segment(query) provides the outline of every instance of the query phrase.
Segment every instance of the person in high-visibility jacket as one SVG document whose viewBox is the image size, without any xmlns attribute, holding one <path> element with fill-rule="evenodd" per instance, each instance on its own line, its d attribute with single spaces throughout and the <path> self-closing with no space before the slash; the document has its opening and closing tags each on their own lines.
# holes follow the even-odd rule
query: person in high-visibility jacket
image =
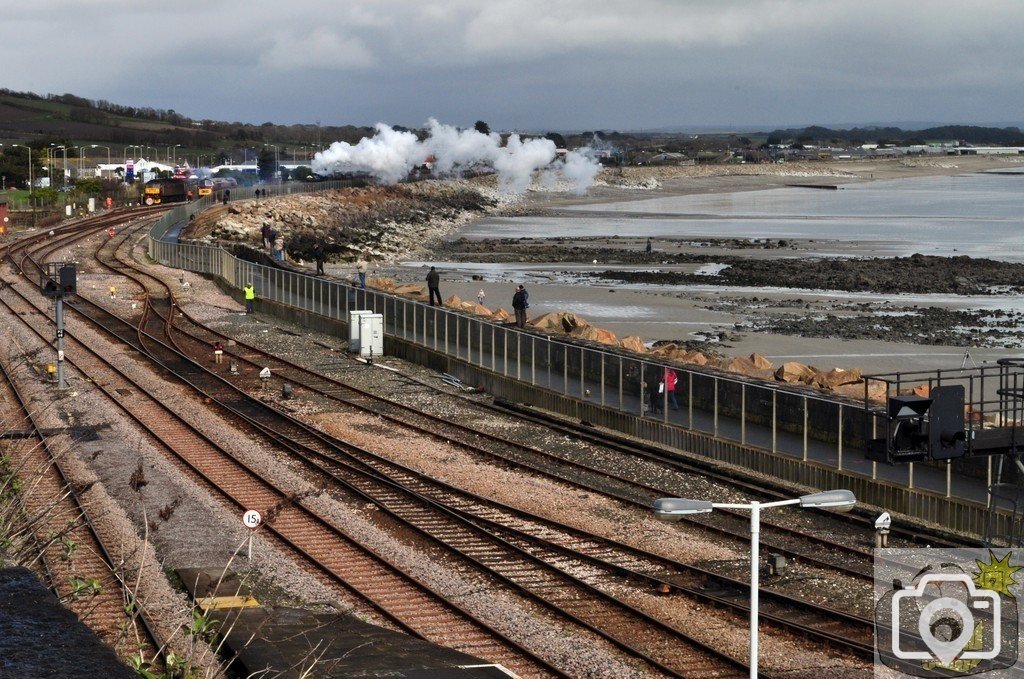
<svg viewBox="0 0 1024 679">
<path fill-rule="evenodd" d="M 250 281 L 243 289 L 246 303 L 246 313 L 248 314 L 253 312 L 254 308 L 254 304 L 256 297 L 255 290 L 253 285 Z"/>
</svg>

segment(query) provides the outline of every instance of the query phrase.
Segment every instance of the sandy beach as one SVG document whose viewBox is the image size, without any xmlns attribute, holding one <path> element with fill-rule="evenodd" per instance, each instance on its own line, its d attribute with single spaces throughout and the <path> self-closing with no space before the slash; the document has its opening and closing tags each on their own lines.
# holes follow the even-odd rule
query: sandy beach
<svg viewBox="0 0 1024 679">
<path fill-rule="evenodd" d="M 646 237 L 635 235 L 525 235 L 516 229 L 537 220 L 566 221 L 599 218 L 606 209 L 625 225 L 641 224 L 652 215 L 632 206 L 653 199 L 687 196 L 733 196 L 793 186 L 835 185 L 840 187 L 1021 168 L 1017 157 L 943 156 L 854 161 L 621 168 L 603 170 L 586 195 L 574 195 L 567 186 L 534 184 L 525 194 L 501 194 L 493 176 L 341 191 L 333 196 L 284 196 L 262 201 L 240 202 L 196 224 L 187 237 L 257 244 L 262 223 L 274 223 L 287 241 L 289 261 L 311 267 L 309 250 L 314 242 L 326 243 L 328 275 L 352 279 L 360 252 L 370 261 L 370 276 L 421 284 L 431 264 L 440 269 L 442 296 L 475 301 L 482 291 L 484 306 L 510 311 L 514 284 L 525 283 L 530 293 L 530 317 L 567 310 L 621 338 L 635 335 L 648 344 L 670 341 L 724 356 L 764 355 L 776 364 L 792 359 L 821 368 L 858 368 L 867 373 L 958 368 L 1017 354 L 1024 343 L 1024 264 L 980 260 L 969 274 L 961 258 L 930 257 L 910 262 L 893 259 L 898 252 L 878 238 L 713 238 L 666 234 L 653 238 L 651 255 L 646 253 Z M 851 261 L 843 275 L 824 270 L 822 262 Z M 727 285 L 710 275 L 727 268 L 738 278 Z M 805 187 L 807 194 L 854 194 L 850 191 L 816 191 Z M 928 277 L 907 269 L 929 266 Z"/>
<path fill-rule="evenodd" d="M 501 261 L 496 243 L 486 243 L 476 258 L 471 251 L 458 258 L 450 244 L 467 231 L 479 232 L 479 222 L 471 223 L 446 240 L 450 247 L 442 246 L 400 268 L 385 267 L 386 273 L 402 280 L 417 281 L 423 266 L 434 264 L 442 268 L 442 293 L 472 300 L 483 289 L 486 306 L 509 306 L 514 283 L 524 282 L 530 290 L 531 316 L 566 309 L 621 337 L 636 335 L 647 341 L 706 341 L 708 349 L 734 357 L 759 352 L 777 364 L 793 359 L 822 368 L 859 368 L 868 373 L 959 368 L 1018 354 L 1020 350 L 992 344 L 1017 342 L 1015 318 L 1010 329 L 988 338 L 978 334 L 951 334 L 946 317 L 910 319 L 908 324 L 936 334 L 931 339 L 878 333 L 885 339 L 848 337 L 857 330 L 830 332 L 829 316 L 850 321 L 845 325 L 868 327 L 878 311 L 893 316 L 918 313 L 921 308 L 990 310 L 1021 306 L 1020 295 L 978 296 L 826 291 L 770 287 L 736 290 L 690 285 L 683 286 L 618 283 L 585 278 L 589 272 L 614 268 L 605 261 L 594 262 L 593 249 L 643 252 L 644 240 L 636 238 L 546 241 L 527 244 L 538 255 L 525 262 Z M 664 168 L 626 168 L 620 178 L 617 171 L 605 171 L 586 197 L 539 191 L 530 192 L 517 210 L 523 215 L 557 215 L 568 206 L 642 200 L 660 196 L 727 193 L 763 190 L 798 184 L 842 184 L 964 174 L 1019 167 L 1014 159 L 978 156 L 964 156 L 766 166 L 749 165 Z M 810 257 L 825 251 L 846 256 L 878 255 L 879 243 L 872 241 L 789 241 L 784 244 L 719 241 L 694 243 L 690 238 L 658 239 L 654 244 L 656 252 L 674 255 L 736 256 L 746 258 Z M 773 314 L 814 318 L 818 336 L 811 337 L 760 330 L 758 319 Z M 697 272 L 702 264 L 658 264 L 660 269 Z M 624 188 L 614 184 L 641 185 L 653 178 L 658 186 L 646 189 Z M 557 263 L 539 261 L 556 249 L 563 252 Z M 635 269 L 637 264 L 628 261 L 618 268 Z"/>
</svg>

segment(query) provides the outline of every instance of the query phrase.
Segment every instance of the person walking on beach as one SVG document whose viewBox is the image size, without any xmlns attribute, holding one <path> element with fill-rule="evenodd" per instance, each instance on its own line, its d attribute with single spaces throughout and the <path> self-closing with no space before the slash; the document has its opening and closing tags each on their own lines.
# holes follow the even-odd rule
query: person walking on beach
<svg viewBox="0 0 1024 679">
<path fill-rule="evenodd" d="M 213 344 L 213 350 L 215 358 L 215 363 L 219 364 L 222 363 L 223 351 L 223 344 L 217 339 Z"/>
<path fill-rule="evenodd" d="M 246 305 L 246 314 L 251 314 L 254 309 L 254 304 L 256 297 L 255 290 L 252 282 L 249 282 L 243 289 Z"/>
<path fill-rule="evenodd" d="M 363 254 L 361 252 L 356 263 L 356 271 L 358 275 L 359 283 L 359 287 L 366 289 L 366 276 L 368 265 Z"/>
<path fill-rule="evenodd" d="M 478 304 L 483 305 L 485 297 L 485 291 L 481 288 L 478 293 L 477 298 L 477 300 Z"/>
<path fill-rule="evenodd" d="M 646 254 L 650 255 L 651 253 L 652 255 L 652 241 L 650 237 L 647 239 L 646 246 Z"/>
<path fill-rule="evenodd" d="M 524 328 L 526 324 L 527 318 L 526 310 L 529 306 L 528 301 L 528 293 L 523 285 L 519 284 L 513 296 L 512 304 L 515 314 L 515 320 L 517 328 Z"/>
<path fill-rule="evenodd" d="M 283 235 L 278 234 L 273 245 L 274 252 L 273 253 L 275 259 L 280 262 L 284 262 L 284 252 L 285 244 Z"/>
<path fill-rule="evenodd" d="M 442 306 L 442 300 L 439 288 L 439 274 L 434 266 L 431 266 L 429 271 L 426 277 L 426 281 L 430 298 L 430 304 L 436 306 Z"/>
<path fill-rule="evenodd" d="M 313 245 L 313 253 L 316 266 L 316 271 L 317 275 L 324 275 L 324 267 L 325 257 L 322 245 L 319 242 Z"/>
</svg>

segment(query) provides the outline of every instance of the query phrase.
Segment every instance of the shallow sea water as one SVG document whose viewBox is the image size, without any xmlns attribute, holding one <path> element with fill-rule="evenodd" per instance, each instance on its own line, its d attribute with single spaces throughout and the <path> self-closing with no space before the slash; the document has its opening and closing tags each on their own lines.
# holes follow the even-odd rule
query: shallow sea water
<svg viewBox="0 0 1024 679">
<path fill-rule="evenodd" d="M 840 185 L 840 190 L 785 188 L 724 194 L 668 196 L 622 202 L 575 206 L 564 211 L 572 216 L 503 218 L 484 220 L 465 227 L 459 235 L 467 237 L 573 237 L 612 236 L 692 238 L 784 238 L 877 243 L 877 254 L 894 255 L 925 254 L 987 257 L 1011 261 L 1024 261 L 1024 175 L 1001 173 L 968 174 Z"/>
</svg>

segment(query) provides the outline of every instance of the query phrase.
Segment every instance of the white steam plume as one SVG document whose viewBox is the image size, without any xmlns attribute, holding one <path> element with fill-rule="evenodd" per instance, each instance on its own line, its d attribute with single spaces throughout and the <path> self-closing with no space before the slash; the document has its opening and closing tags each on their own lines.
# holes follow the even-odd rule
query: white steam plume
<svg viewBox="0 0 1024 679">
<path fill-rule="evenodd" d="M 481 167 L 492 168 L 498 175 L 499 186 L 505 191 L 522 192 L 530 185 L 534 171 L 545 170 L 562 175 L 572 182 L 577 192 L 582 194 L 590 186 L 600 167 L 589 155 L 571 151 L 563 162 L 556 162 L 556 146 L 548 139 L 522 139 L 516 134 L 510 135 L 504 147 L 497 133 L 485 135 L 473 129 L 461 130 L 431 118 L 427 125 L 427 137 L 421 143 L 413 133 L 397 131 L 382 122 L 376 125 L 376 134 L 371 138 L 364 138 L 354 145 L 337 141 L 327 149 L 315 155 L 312 166 L 314 171 L 322 175 L 346 172 L 365 172 L 387 183 L 394 183 L 405 177 L 415 167 L 423 164 L 430 155 L 434 157 L 433 172 L 443 175 Z"/>
</svg>

